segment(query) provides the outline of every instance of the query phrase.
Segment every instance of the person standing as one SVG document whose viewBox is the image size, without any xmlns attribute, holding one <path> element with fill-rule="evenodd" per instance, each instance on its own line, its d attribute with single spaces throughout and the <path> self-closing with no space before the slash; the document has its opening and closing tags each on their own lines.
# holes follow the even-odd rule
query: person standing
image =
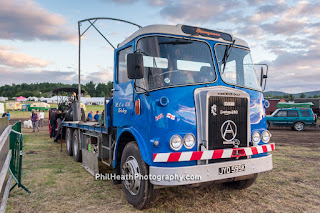
<svg viewBox="0 0 320 213">
<path fill-rule="evenodd" d="M 39 125 L 37 126 L 41 127 L 39 126 L 43 127 L 44 117 L 44 112 L 42 109 L 39 114 Z"/>
<path fill-rule="evenodd" d="M 5 112 L 7 113 L 3 113 L 2 117 L 8 117 L 9 122 L 11 118 L 9 111 Z"/>
<path fill-rule="evenodd" d="M 94 117 L 95 122 L 96 121 L 99 121 L 99 115 L 100 117 L 99 112 L 100 111 L 96 111 L 96 113 Z"/>
<path fill-rule="evenodd" d="M 51 130 L 50 134 L 50 138 L 51 138 L 55 137 L 56 133 L 56 117 L 57 111 L 55 110 L 51 112 L 50 121 Z"/>
<path fill-rule="evenodd" d="M 87 122 L 88 121 L 93 121 L 93 110 L 91 110 L 88 114 Z"/>
<path fill-rule="evenodd" d="M 31 114 L 31 119 L 33 127 L 33 132 L 35 132 L 35 127 L 37 127 L 38 132 L 39 130 L 38 123 L 39 117 L 37 113 L 35 112 L 37 111 L 33 111 L 32 116 Z"/>
</svg>

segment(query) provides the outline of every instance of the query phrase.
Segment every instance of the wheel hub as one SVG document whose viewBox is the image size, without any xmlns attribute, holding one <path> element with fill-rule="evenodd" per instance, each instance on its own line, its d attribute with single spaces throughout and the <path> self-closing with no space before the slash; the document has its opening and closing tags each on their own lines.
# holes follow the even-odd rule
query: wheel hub
<svg viewBox="0 0 320 213">
<path fill-rule="evenodd" d="M 303 128 L 303 124 L 301 123 L 296 123 L 295 126 L 297 130 L 302 130 Z"/>
<path fill-rule="evenodd" d="M 141 181 L 139 177 L 141 176 L 140 171 L 140 169 L 137 161 L 133 156 L 129 156 L 126 160 L 122 167 L 122 174 L 125 176 L 124 185 L 129 192 L 133 195 L 135 195 L 139 192 L 140 188 L 140 183 Z"/>
</svg>

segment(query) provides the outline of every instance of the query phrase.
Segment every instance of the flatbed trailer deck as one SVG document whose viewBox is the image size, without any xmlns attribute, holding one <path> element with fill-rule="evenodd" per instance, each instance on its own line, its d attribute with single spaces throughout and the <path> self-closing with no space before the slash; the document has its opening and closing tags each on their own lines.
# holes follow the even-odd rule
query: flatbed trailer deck
<svg viewBox="0 0 320 213">
<path fill-rule="evenodd" d="M 98 133 L 108 134 L 108 128 L 106 126 L 102 126 L 97 122 L 92 122 L 74 121 L 70 121 L 68 122 L 64 122 L 63 121 L 62 126 L 66 127 L 70 127 L 76 129 L 92 131 Z"/>
</svg>

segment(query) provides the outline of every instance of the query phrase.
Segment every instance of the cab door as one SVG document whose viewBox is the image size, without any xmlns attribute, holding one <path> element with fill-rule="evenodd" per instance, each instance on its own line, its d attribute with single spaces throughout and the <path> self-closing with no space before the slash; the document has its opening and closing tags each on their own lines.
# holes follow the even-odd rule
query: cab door
<svg viewBox="0 0 320 213">
<path fill-rule="evenodd" d="M 133 49 L 131 45 L 127 47 L 120 50 L 116 51 L 115 57 L 115 69 L 116 69 L 114 81 L 113 98 L 113 125 L 119 127 L 127 126 L 132 124 L 132 116 L 134 108 L 133 103 L 133 80 L 128 79 L 127 72 L 127 54 L 133 53 Z"/>
<path fill-rule="evenodd" d="M 275 116 L 274 117 L 273 121 L 273 125 L 280 126 L 286 126 L 288 122 L 287 113 L 289 112 L 286 110 L 279 110 Z"/>
<path fill-rule="evenodd" d="M 293 126 L 294 123 L 299 120 L 299 115 L 298 110 L 288 110 L 287 119 L 288 125 Z"/>
</svg>

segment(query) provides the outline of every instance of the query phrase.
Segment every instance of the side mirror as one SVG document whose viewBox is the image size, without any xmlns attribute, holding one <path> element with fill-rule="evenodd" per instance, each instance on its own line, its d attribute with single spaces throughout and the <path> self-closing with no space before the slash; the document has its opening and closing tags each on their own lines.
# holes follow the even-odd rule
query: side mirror
<svg viewBox="0 0 320 213">
<path fill-rule="evenodd" d="M 143 57 L 144 56 L 140 53 L 129 53 L 127 56 L 127 74 L 129 79 L 142 79 L 144 74 Z"/>
<path fill-rule="evenodd" d="M 260 85 L 262 88 L 264 78 L 264 74 L 263 67 L 261 67 L 260 81 Z"/>
<path fill-rule="evenodd" d="M 261 68 L 260 77 L 259 81 L 260 79 L 260 85 L 263 91 L 264 91 L 266 86 L 266 82 L 268 71 L 268 65 L 266 64 L 253 64 L 256 66 L 260 66 Z M 264 72 L 263 66 L 264 67 L 266 68 L 266 71 Z"/>
</svg>

